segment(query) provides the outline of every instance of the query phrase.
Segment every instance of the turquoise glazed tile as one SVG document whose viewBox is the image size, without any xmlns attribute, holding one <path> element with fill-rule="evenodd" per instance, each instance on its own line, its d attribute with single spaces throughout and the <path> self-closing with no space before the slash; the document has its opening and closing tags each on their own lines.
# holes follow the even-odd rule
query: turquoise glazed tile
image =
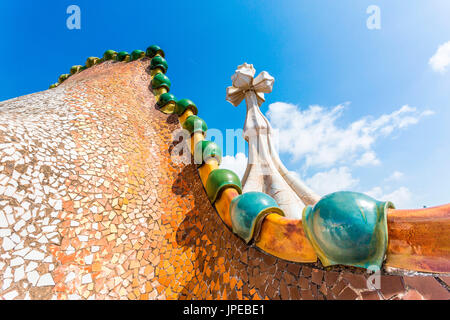
<svg viewBox="0 0 450 320">
<path fill-rule="evenodd" d="M 230 213 L 233 232 L 237 234 L 248 243 L 254 238 L 258 236 L 264 217 L 270 213 L 277 213 L 284 216 L 284 212 L 279 207 L 275 200 L 267 194 L 260 192 L 248 192 L 234 198 L 231 203 L 230 208 Z"/>
<path fill-rule="evenodd" d="M 308 206 L 303 210 L 303 225 L 306 233 L 323 265 L 327 266 L 339 264 L 367 268 L 381 268 L 387 248 L 388 241 L 387 222 L 387 209 L 395 206 L 390 202 L 381 202 L 361 193 L 343 191 L 329 194 L 323 197 L 314 207 Z"/>
</svg>

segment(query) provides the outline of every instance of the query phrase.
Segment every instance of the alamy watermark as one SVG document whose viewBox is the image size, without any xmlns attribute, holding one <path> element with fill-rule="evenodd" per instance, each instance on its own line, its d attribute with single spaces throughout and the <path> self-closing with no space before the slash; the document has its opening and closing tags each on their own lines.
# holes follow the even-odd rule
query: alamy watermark
<svg viewBox="0 0 450 320">
<path fill-rule="evenodd" d="M 69 30 L 77 29 L 81 29 L 81 11 L 79 6 L 75 5 L 71 5 L 67 7 L 66 13 L 71 15 L 67 18 L 66 23 L 66 25 Z"/>
<path fill-rule="evenodd" d="M 221 130 L 213 128 L 208 128 L 208 139 L 216 144 L 224 154 L 230 154 L 245 153 L 247 140 L 249 147 L 248 164 L 255 164 L 260 159 L 264 164 L 264 157 L 278 156 L 279 142 L 279 130 L 269 129 L 247 130 L 245 132 L 241 129 L 226 129 L 225 133 Z M 189 164 L 193 163 L 200 165 L 209 159 L 218 157 L 214 151 L 214 147 L 210 146 L 203 149 L 196 147 L 203 139 L 200 135 L 192 134 L 188 131 L 184 129 L 178 129 L 173 132 L 173 146 L 170 151 L 171 157 L 173 162 L 179 164 Z M 194 132 L 201 129 L 201 123 L 199 120 L 194 126 Z M 192 153 L 193 157 L 191 155 L 191 148 L 195 148 Z"/>
<path fill-rule="evenodd" d="M 379 6 L 375 5 L 371 5 L 367 8 L 366 13 L 370 15 L 367 19 L 366 21 L 366 25 L 369 30 L 377 30 L 381 29 L 381 11 Z"/>
</svg>

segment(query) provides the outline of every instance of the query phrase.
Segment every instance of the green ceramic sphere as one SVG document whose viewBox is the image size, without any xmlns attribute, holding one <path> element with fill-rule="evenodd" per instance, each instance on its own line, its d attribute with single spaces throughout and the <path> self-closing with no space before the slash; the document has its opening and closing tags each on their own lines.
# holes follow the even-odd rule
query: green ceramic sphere
<svg viewBox="0 0 450 320">
<path fill-rule="evenodd" d="M 89 57 L 86 61 L 86 67 L 88 67 L 88 68 L 93 66 L 94 65 L 98 64 L 100 61 L 101 60 L 97 57 Z"/>
<path fill-rule="evenodd" d="M 103 55 L 103 60 L 105 61 L 112 60 L 116 60 L 117 54 L 117 52 L 113 50 L 106 50 Z"/>
<path fill-rule="evenodd" d="M 230 214 L 233 232 L 240 236 L 247 244 L 254 238 L 258 237 L 262 221 L 263 221 L 264 217 L 271 213 L 276 213 L 284 216 L 284 212 L 279 207 L 277 203 L 273 198 L 266 194 L 261 192 L 248 192 L 235 197 L 230 204 Z"/>
<path fill-rule="evenodd" d="M 160 96 L 157 103 L 158 106 L 160 111 L 166 114 L 173 114 L 176 103 L 176 99 L 174 95 L 170 93 L 164 93 L 160 95 Z"/>
<path fill-rule="evenodd" d="M 169 102 L 173 102 L 176 103 L 176 99 L 174 95 L 170 93 L 164 93 L 162 94 L 161 94 L 158 100 L 157 104 L 161 107 L 162 107 L 169 103 Z"/>
<path fill-rule="evenodd" d="M 117 55 L 116 59 L 118 60 L 116 61 L 127 61 L 130 57 L 129 53 L 125 51 L 120 51 Z"/>
<path fill-rule="evenodd" d="M 58 79 L 58 83 L 62 83 L 63 82 L 70 77 L 70 74 L 64 74 L 60 75 Z"/>
<path fill-rule="evenodd" d="M 206 133 L 207 131 L 207 126 L 204 120 L 197 116 L 194 115 L 190 115 L 183 124 L 182 127 L 186 130 L 190 132 L 190 134 L 192 134 L 196 132 L 201 132 Z"/>
<path fill-rule="evenodd" d="M 81 71 L 82 71 L 83 67 L 84 66 L 78 65 L 74 65 L 76 66 L 72 66 L 70 70 L 70 74 L 72 75 L 77 73 Z"/>
<path fill-rule="evenodd" d="M 149 47 L 148 47 L 146 51 L 146 56 L 151 58 L 155 57 L 155 55 L 159 54 L 163 57 L 165 57 L 164 51 L 158 46 L 157 45 L 153 45 Z"/>
<path fill-rule="evenodd" d="M 157 73 L 153 78 L 151 82 L 152 86 L 152 89 L 157 89 L 163 87 L 164 87 L 169 91 L 171 86 L 171 82 L 169 78 L 165 75 L 162 73 Z"/>
<path fill-rule="evenodd" d="M 381 267 L 386 253 L 388 243 L 387 220 L 387 208 L 395 208 L 391 202 L 381 202 L 361 193 L 343 191 L 329 194 L 321 199 L 314 207 L 308 206 L 303 210 L 303 226 L 307 236 L 324 266 L 340 264 L 365 268 Z"/>
<path fill-rule="evenodd" d="M 150 68 L 152 70 L 157 68 L 161 68 L 163 71 L 163 73 L 166 73 L 168 68 L 168 66 L 167 62 L 163 57 L 159 56 L 155 56 L 151 61 Z"/>
<path fill-rule="evenodd" d="M 197 115 L 198 111 L 196 106 L 191 100 L 187 99 L 181 99 L 177 101 L 177 104 L 175 109 L 175 113 L 179 116 L 181 116 L 187 109 L 191 109 L 194 115 Z"/>
<path fill-rule="evenodd" d="M 130 56 L 130 61 L 134 61 L 139 59 L 145 56 L 145 52 L 141 50 L 136 50 L 132 51 L 132 52 Z"/>
<path fill-rule="evenodd" d="M 194 154 L 194 162 L 199 165 L 201 165 L 206 161 L 212 158 L 218 159 L 217 160 L 220 165 L 222 158 L 222 151 L 219 146 L 215 143 L 211 141 L 206 140 L 202 140 L 197 143 L 195 147 Z"/>
<path fill-rule="evenodd" d="M 208 177 L 205 188 L 208 196 L 211 202 L 214 203 L 220 196 L 222 191 L 226 188 L 233 188 L 237 190 L 239 194 L 242 194 L 242 187 L 241 182 L 239 178 L 233 171 L 226 169 L 216 169 L 211 172 Z"/>
</svg>

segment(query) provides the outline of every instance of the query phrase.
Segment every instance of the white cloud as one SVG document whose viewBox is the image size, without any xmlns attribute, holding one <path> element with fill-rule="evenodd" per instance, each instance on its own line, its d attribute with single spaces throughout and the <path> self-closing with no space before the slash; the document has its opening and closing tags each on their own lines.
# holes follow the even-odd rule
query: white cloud
<svg viewBox="0 0 450 320">
<path fill-rule="evenodd" d="M 224 156 L 221 163 L 220 168 L 227 169 L 231 170 L 237 174 L 242 181 L 243 174 L 244 175 L 248 160 L 244 153 L 238 153 L 234 156 Z"/>
<path fill-rule="evenodd" d="M 353 178 L 350 169 L 347 167 L 341 167 L 337 169 L 335 168 L 328 171 L 323 172 L 319 172 L 314 175 L 310 178 L 306 179 L 306 184 L 310 187 L 316 192 L 320 195 L 325 195 L 333 192 L 345 190 L 349 191 L 357 185 L 360 180 Z"/>
<path fill-rule="evenodd" d="M 350 168 L 346 167 L 340 167 L 338 168 L 334 168 L 328 171 L 320 172 L 305 180 L 306 184 L 321 196 L 338 191 L 358 191 L 359 179 L 353 177 Z M 388 188 L 383 187 L 375 187 L 368 191 L 362 192 L 380 201 L 391 201 L 397 209 L 405 209 L 417 207 L 417 203 L 411 191 L 406 187 L 402 186 L 397 189 L 387 191 Z M 386 180 L 397 180 L 403 177 L 403 173 L 396 171 Z"/>
<path fill-rule="evenodd" d="M 413 194 L 411 192 L 407 187 L 402 186 L 394 191 L 386 193 L 381 187 L 376 187 L 366 192 L 366 194 L 378 200 L 383 201 L 390 201 L 394 204 L 397 209 L 406 209 L 415 207 Z"/>
<path fill-rule="evenodd" d="M 394 171 L 391 175 L 391 176 L 388 177 L 384 180 L 387 181 L 397 181 L 401 179 L 402 177 L 403 179 L 404 174 L 402 172 L 398 171 Z"/>
<path fill-rule="evenodd" d="M 439 46 L 435 54 L 430 58 L 429 63 L 433 70 L 437 72 L 444 73 L 447 71 L 447 68 L 450 64 L 450 41 L 447 42 Z"/>
<path fill-rule="evenodd" d="M 376 165 L 381 164 L 372 147 L 378 138 L 390 135 L 394 130 L 403 129 L 418 122 L 422 117 L 434 114 L 430 109 L 420 113 L 416 108 L 406 105 L 389 114 L 384 114 L 377 118 L 364 117 L 345 126 L 339 126 L 336 122 L 342 116 L 345 106 L 339 105 L 330 109 L 315 105 L 303 110 L 292 104 L 281 102 L 269 104 L 267 115 L 272 125 L 278 134 L 279 151 L 289 154 L 295 162 L 305 158 L 305 166 L 329 167 L 340 164 L 361 165 Z"/>
<path fill-rule="evenodd" d="M 377 159 L 375 152 L 371 151 L 367 151 L 359 158 L 361 159 L 356 160 L 355 165 L 359 166 L 374 165 L 379 165 L 380 163 L 379 159 Z"/>
</svg>

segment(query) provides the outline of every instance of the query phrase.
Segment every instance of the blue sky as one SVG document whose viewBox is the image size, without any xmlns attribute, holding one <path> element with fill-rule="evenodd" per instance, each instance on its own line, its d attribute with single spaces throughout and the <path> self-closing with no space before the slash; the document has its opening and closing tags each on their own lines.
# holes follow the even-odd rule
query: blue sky
<svg viewBox="0 0 450 320">
<path fill-rule="evenodd" d="M 398 207 L 418 207 L 447 203 L 450 199 L 450 125 L 450 66 L 440 72 L 428 62 L 440 46 L 450 41 L 450 2 L 445 0 L 413 1 L 350 0 L 332 1 L 129 1 L 59 1 L 49 2 L 25 1 L 0 3 L 0 25 L 2 32 L 0 57 L 3 62 L 0 100 L 44 90 L 72 65 L 83 64 L 88 56 L 101 56 L 106 49 L 125 50 L 143 49 L 152 44 L 159 44 L 165 51 L 169 66 L 168 75 L 172 81 L 172 92 L 179 98 L 190 98 L 195 102 L 209 127 L 222 130 L 243 127 L 245 116 L 245 104 L 235 107 L 225 101 L 225 90 L 236 67 L 244 62 L 252 63 L 258 72 L 265 70 L 275 77 L 274 91 L 267 95 L 262 110 L 288 141 L 297 130 L 306 134 L 312 129 L 325 133 L 312 143 L 326 154 L 330 150 L 337 158 L 324 165 L 314 148 L 300 151 L 299 145 L 286 143 L 281 156 L 287 167 L 296 172 L 320 192 L 327 192 L 329 187 L 367 192 L 379 198 L 393 197 Z M 81 30 L 69 30 L 66 26 L 66 8 L 73 3 L 81 8 Z M 369 30 L 366 26 L 368 5 L 378 5 L 381 11 L 381 30 Z M 332 138 L 340 135 L 361 138 L 363 142 L 337 150 Z M 319 106 L 319 118 L 312 124 L 301 123 L 311 114 L 311 105 Z M 364 122 L 362 131 L 351 130 L 353 123 Z M 231 166 L 243 165 L 238 161 L 227 158 Z M 281 109 L 295 116 L 286 118 Z M 327 123 L 319 119 L 330 119 Z"/>
</svg>

